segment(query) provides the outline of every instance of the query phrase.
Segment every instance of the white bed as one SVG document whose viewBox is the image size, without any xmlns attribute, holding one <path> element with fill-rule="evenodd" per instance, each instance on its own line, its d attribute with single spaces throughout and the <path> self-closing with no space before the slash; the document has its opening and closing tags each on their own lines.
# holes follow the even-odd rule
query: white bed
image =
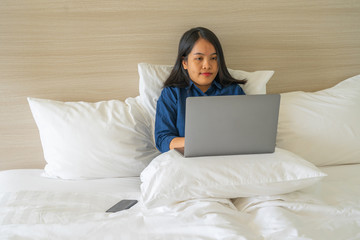
<svg viewBox="0 0 360 240">
<path fill-rule="evenodd" d="M 161 86 L 172 66 L 139 64 L 140 84 L 140 96 L 123 101 L 113 100 L 94 103 L 82 102 L 63 102 L 46 99 L 27 98 L 40 134 L 46 165 L 44 169 L 9 170 L 0 172 L 0 239 L 335 239 L 360 239 L 360 166 L 359 162 L 360 150 L 360 75 L 342 81 L 333 87 L 316 92 L 291 92 L 282 94 L 281 99 L 276 151 L 270 154 L 262 154 L 184 158 L 174 150 L 161 154 L 154 148 L 153 126 L 156 102 L 161 90 Z M 248 72 L 240 70 L 231 70 L 231 74 L 249 79 L 243 90 L 248 94 L 264 94 L 273 71 Z M 107 209 L 122 199 L 135 199 L 139 201 L 133 208 L 115 213 L 105 213 Z"/>
</svg>

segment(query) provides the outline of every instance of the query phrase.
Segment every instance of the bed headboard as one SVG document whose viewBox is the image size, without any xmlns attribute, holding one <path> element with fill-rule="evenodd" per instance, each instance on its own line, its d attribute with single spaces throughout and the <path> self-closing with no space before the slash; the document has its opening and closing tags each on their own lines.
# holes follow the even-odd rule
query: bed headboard
<svg viewBox="0 0 360 240">
<path fill-rule="evenodd" d="M 267 1 L 236 0 L 214 1 L 191 1 L 145 0 L 124 1 L 112 0 L 96 1 L 84 0 L 80 1 L 12 0 L 2 0 L 0 7 L 0 132 L 0 170 L 16 168 L 41 168 L 45 165 L 38 131 L 27 103 L 26 96 L 66 101 L 95 101 L 113 99 L 123 100 L 128 97 L 138 96 L 138 84 L 137 63 L 144 62 L 159 64 L 174 64 L 178 42 L 182 34 L 191 27 L 200 26 L 208 27 L 216 33 L 222 43 L 228 67 L 247 71 L 264 70 L 274 70 L 275 74 L 268 84 L 268 93 L 275 93 L 299 90 L 314 91 L 329 87 L 351 76 L 360 74 L 360 1 L 348 0 L 318 0 L 288 1 L 281 0 Z"/>
</svg>

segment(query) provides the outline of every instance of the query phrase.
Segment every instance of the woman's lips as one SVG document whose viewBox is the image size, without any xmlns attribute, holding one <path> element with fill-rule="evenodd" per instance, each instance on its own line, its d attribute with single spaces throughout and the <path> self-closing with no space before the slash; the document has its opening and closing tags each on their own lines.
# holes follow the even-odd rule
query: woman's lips
<svg viewBox="0 0 360 240">
<path fill-rule="evenodd" d="M 200 73 L 205 76 L 209 76 L 213 74 L 211 73 L 208 72 L 204 73 Z"/>
</svg>

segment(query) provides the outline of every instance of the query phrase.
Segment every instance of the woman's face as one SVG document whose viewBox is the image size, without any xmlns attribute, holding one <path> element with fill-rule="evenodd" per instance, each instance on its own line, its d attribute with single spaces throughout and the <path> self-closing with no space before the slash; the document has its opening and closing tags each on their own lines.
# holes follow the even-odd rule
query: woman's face
<svg viewBox="0 0 360 240">
<path fill-rule="evenodd" d="M 184 69 L 187 69 L 190 78 L 198 88 L 200 88 L 204 93 L 208 90 L 216 76 L 217 76 L 218 70 L 217 54 L 215 49 L 213 45 L 208 41 L 202 38 L 199 38 L 194 45 L 192 50 L 187 57 L 187 59 L 184 59 L 182 62 Z"/>
</svg>

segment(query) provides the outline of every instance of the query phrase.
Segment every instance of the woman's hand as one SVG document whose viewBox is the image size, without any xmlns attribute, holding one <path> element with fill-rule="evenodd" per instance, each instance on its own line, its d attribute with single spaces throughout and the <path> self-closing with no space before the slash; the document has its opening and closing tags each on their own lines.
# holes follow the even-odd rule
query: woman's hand
<svg viewBox="0 0 360 240">
<path fill-rule="evenodd" d="M 185 142 L 185 138 L 183 137 L 177 137 L 175 138 L 171 141 L 169 146 L 170 150 L 176 148 L 184 148 Z"/>
</svg>

